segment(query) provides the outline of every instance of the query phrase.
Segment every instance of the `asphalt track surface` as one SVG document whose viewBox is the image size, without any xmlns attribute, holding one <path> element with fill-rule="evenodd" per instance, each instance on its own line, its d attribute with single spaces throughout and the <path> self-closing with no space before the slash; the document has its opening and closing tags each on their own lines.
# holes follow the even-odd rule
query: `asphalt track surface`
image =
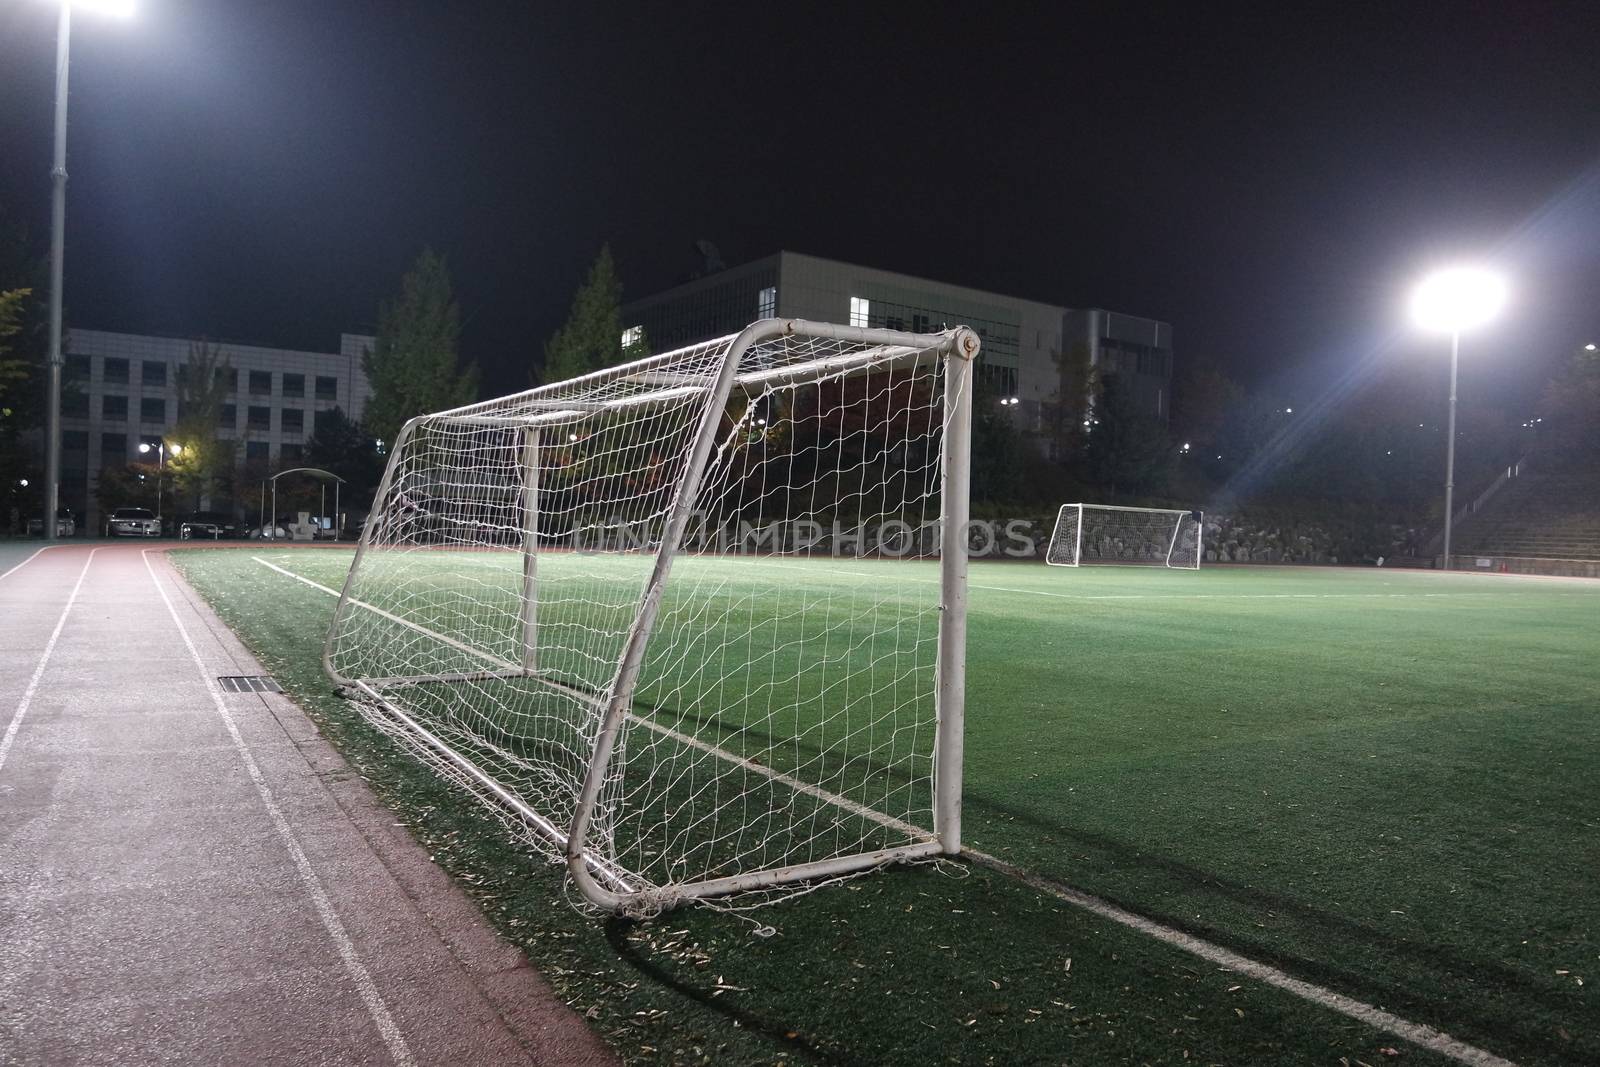
<svg viewBox="0 0 1600 1067">
<path fill-rule="evenodd" d="M 266 673 L 151 544 L 49 548 L 0 578 L 0 1064 L 604 1064 L 612 1055 L 406 834 L 293 703 L 279 694 L 223 692 L 216 677 Z"/>
</svg>

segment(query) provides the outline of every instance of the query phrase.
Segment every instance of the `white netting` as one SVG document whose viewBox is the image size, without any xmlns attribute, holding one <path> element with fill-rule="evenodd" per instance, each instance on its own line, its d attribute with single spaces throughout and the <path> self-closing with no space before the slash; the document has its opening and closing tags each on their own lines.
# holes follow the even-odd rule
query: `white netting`
<svg viewBox="0 0 1600 1067">
<path fill-rule="evenodd" d="M 501 811 L 532 842 L 560 854 L 678 496 L 684 491 L 698 428 L 708 418 L 712 444 L 659 608 L 584 843 L 593 871 L 610 889 L 668 903 L 679 886 L 914 845 L 931 839 L 939 599 L 938 568 L 906 561 L 938 559 L 945 404 L 945 338 L 889 346 L 791 335 L 743 351 L 727 402 L 714 412 L 714 383 L 735 341 L 732 336 L 576 380 L 417 420 L 398 443 L 327 643 L 333 676 L 356 684 L 368 717 Z M 865 580 L 830 567 L 830 552 L 876 557 L 883 574 Z"/>
<path fill-rule="evenodd" d="M 1046 563 L 1068 566 L 1103 564 L 1198 569 L 1202 553 L 1203 513 L 1195 511 L 1117 507 L 1112 505 L 1068 504 L 1061 507 L 1046 554 Z"/>
</svg>

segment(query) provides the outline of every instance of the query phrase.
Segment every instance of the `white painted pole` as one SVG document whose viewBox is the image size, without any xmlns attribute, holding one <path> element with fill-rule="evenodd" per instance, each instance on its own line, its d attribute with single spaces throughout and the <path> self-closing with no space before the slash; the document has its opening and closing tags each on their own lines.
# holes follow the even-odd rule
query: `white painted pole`
<svg viewBox="0 0 1600 1067">
<path fill-rule="evenodd" d="M 1081 547 L 1084 522 L 1084 505 L 1080 502 L 1077 506 L 1077 522 L 1075 542 L 1075 551 L 1072 566 L 1081 566 Z"/>
<path fill-rule="evenodd" d="M 971 382 L 973 362 L 981 346 L 978 337 L 970 329 L 958 329 L 945 356 L 945 426 L 942 462 L 941 602 L 940 606 L 936 698 L 937 727 L 934 770 L 934 828 L 943 852 L 958 855 L 961 848 L 962 791 L 964 755 L 964 698 L 968 551 L 967 538 L 970 512 Z"/>
<path fill-rule="evenodd" d="M 521 462 L 523 477 L 522 507 L 523 519 L 521 627 L 522 643 L 521 665 L 524 673 L 531 674 L 537 669 L 537 596 L 539 436 L 541 432 L 536 428 L 524 429 Z"/>
</svg>

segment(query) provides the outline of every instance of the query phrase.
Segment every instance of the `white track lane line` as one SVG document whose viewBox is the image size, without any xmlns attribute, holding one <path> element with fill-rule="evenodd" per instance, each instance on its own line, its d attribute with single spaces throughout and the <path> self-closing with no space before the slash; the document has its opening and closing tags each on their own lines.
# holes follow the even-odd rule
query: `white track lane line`
<svg viewBox="0 0 1600 1067">
<path fill-rule="evenodd" d="M 100 549 L 96 548 L 91 550 L 64 607 L 27 687 L 8 725 L 4 736 L 0 738 L 0 770 L 3 768 L 18 731 L 34 696 L 46 667 L 83 583 L 94 555 Z M 37 556 L 38 552 L 5 573 L 8 575 Z"/>
<path fill-rule="evenodd" d="M 1237 972 L 1412 1043 L 1474 1067 L 1516 1067 L 1514 1062 L 1466 1043 L 1432 1027 L 1410 1021 L 1366 1003 L 1294 977 L 1278 969 L 1124 909 L 1091 894 L 1045 878 L 970 847 L 962 850 L 962 856 L 1072 905 L 1132 929 L 1232 971 Z M 840 801 L 870 820 L 923 835 L 927 832 L 828 793 L 822 798 Z M 723 750 L 631 716 L 644 725 L 672 734 L 693 746 L 740 763 L 746 762 Z M 255 556 L 253 560 L 279 573 L 336 597 L 339 592 Z M 786 775 L 775 776 L 808 792 L 823 793 Z M 859 572 L 834 571 L 840 573 L 861 576 Z"/>
<path fill-rule="evenodd" d="M 46 550 L 75 546 L 59 545 L 47 545 L 41 547 L 26 558 L 4 572 L 0 574 L 0 581 L 26 566 Z M 91 554 L 98 549 L 96 549 L 91 549 Z"/>
<path fill-rule="evenodd" d="M 142 552 L 144 563 L 161 598 L 178 629 L 212 700 L 279 835 L 285 844 L 320 918 L 367 1010 L 396 1064 L 411 1067 L 415 1062 L 409 1047 L 336 911 L 326 890 L 310 863 L 274 796 L 250 749 L 246 744 L 228 707 L 150 561 L 150 549 Z"/>
</svg>

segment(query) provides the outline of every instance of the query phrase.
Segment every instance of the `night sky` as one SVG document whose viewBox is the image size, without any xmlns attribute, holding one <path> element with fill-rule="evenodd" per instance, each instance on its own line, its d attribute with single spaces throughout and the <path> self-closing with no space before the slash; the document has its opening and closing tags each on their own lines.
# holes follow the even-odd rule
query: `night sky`
<svg viewBox="0 0 1600 1067">
<path fill-rule="evenodd" d="M 1443 356 L 1405 328 L 1404 292 L 1426 266 L 1465 256 L 1494 258 L 1513 278 L 1513 305 L 1499 323 L 1468 341 L 1464 387 L 1530 398 L 1554 362 L 1600 331 L 1600 4 L 1061 5 L 1042 17 L 1008 14 L 1006 4 L 841 6 L 802 14 L 794 4 L 665 5 L 143 0 L 130 23 L 78 14 L 73 41 L 67 272 L 68 321 L 84 326 L 324 348 L 374 323 L 377 305 L 424 243 L 448 255 L 466 322 L 464 346 L 496 392 L 519 387 L 601 242 L 610 242 L 631 296 L 684 280 L 697 265 L 693 241 L 710 238 L 731 264 L 786 248 L 1074 306 L 1100 305 L 1173 322 L 1180 359 L 1206 355 L 1250 382 L 1304 399 L 1356 365 Z M 0 213 L 24 217 L 42 245 L 47 236 L 54 8 L 34 0 L 0 1 Z"/>
</svg>

